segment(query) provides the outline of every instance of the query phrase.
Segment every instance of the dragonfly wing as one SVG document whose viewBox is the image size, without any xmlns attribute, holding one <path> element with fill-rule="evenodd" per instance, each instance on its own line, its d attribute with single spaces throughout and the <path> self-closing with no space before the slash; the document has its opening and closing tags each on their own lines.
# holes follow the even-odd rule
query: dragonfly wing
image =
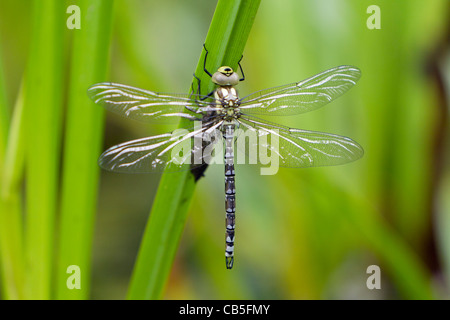
<svg viewBox="0 0 450 320">
<path fill-rule="evenodd" d="M 281 115 L 293 115 L 308 112 L 319 108 L 340 96 L 356 84 L 362 74 L 358 68 L 350 66 L 340 66 L 325 71 L 303 81 L 263 90 L 254 93 L 241 99 L 241 104 L 240 109 L 243 114 L 268 115 L 280 116 Z"/>
<path fill-rule="evenodd" d="M 249 158 L 270 154 L 278 156 L 279 165 L 283 167 L 307 167 L 330 166 L 343 164 L 354 161 L 362 157 L 364 152 L 362 148 L 358 143 L 347 137 L 327 133 L 310 131 L 285 127 L 252 117 L 241 117 L 239 121 L 243 130 L 251 130 L 249 133 L 257 135 L 257 139 L 249 139 L 250 143 L 245 149 L 246 154 L 252 150 L 255 152 L 254 140 L 258 140 L 258 156 L 250 155 Z"/>
<path fill-rule="evenodd" d="M 179 171 L 192 169 L 204 165 L 210 160 L 204 158 L 202 150 L 205 146 L 203 135 L 210 130 L 217 128 L 221 123 L 208 126 L 204 126 L 199 129 L 178 129 L 172 132 L 130 141 L 111 147 L 102 154 L 99 159 L 99 165 L 103 168 L 110 171 L 125 173 L 153 173 L 165 171 Z"/>
<path fill-rule="evenodd" d="M 148 122 L 155 120 L 170 119 L 178 119 L 182 117 L 194 120 L 202 118 L 195 113 L 200 113 L 205 107 L 213 103 L 209 98 L 193 94 L 170 94 L 153 92 L 125 85 L 113 83 L 99 83 L 92 86 L 88 89 L 88 95 L 94 102 L 103 106 L 108 110 L 132 119 Z"/>
</svg>

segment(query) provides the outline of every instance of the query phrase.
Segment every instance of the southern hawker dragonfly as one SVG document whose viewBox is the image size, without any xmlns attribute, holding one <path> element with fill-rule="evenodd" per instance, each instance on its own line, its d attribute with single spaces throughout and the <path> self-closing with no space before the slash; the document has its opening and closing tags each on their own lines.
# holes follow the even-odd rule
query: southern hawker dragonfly
<svg viewBox="0 0 450 320">
<path fill-rule="evenodd" d="M 347 137 L 326 133 L 291 128 L 266 121 L 258 116 L 275 116 L 300 114 L 318 109 L 341 95 L 354 86 L 361 76 L 360 70 L 352 66 L 340 66 L 327 70 L 305 80 L 298 82 L 259 91 L 240 98 L 235 87 L 242 79 L 229 66 L 222 66 L 213 75 L 203 68 L 216 86 L 215 90 L 208 95 L 194 94 L 173 94 L 159 93 L 114 83 L 98 83 L 88 89 L 88 94 L 92 100 L 109 110 L 129 118 L 148 122 L 171 118 L 185 118 L 192 124 L 180 134 L 179 131 L 139 139 L 122 143 L 106 150 L 99 158 L 99 163 L 102 168 L 115 172 L 138 173 L 160 172 L 164 170 L 182 170 L 185 165 L 192 171 L 202 167 L 209 163 L 212 156 L 202 152 L 211 144 L 223 146 L 222 154 L 225 167 L 226 244 L 225 248 L 226 268 L 232 269 L 234 261 L 235 220 L 235 152 L 236 132 L 253 133 L 257 138 L 270 135 L 275 138 L 263 141 L 264 148 L 278 157 L 279 165 L 283 167 L 307 167 L 339 165 L 359 159 L 363 154 L 363 149 L 359 144 Z M 183 152 L 172 152 L 184 143 L 200 138 L 202 142 L 195 144 Z M 216 137 L 214 141 L 210 139 L 212 131 L 219 131 L 223 144 Z M 249 147 L 242 151 L 248 155 L 253 149 Z"/>
</svg>

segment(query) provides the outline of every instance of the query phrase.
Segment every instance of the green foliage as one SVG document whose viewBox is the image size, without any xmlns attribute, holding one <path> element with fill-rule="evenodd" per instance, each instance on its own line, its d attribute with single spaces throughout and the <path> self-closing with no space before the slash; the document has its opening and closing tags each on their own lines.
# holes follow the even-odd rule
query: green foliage
<svg viewBox="0 0 450 320">
<path fill-rule="evenodd" d="M 65 149 L 64 174 L 60 177 L 61 134 L 63 122 L 63 98 L 66 87 L 64 83 L 64 56 L 66 7 L 64 1 L 33 1 L 33 32 L 31 37 L 30 52 L 24 77 L 24 88 L 20 92 L 14 111 L 6 147 L 2 174 L 1 213 L 2 238 L 1 236 L 4 287 L 4 297 L 9 298 L 46 299 L 53 298 L 56 255 L 54 251 L 58 230 L 60 230 L 60 263 L 57 268 L 59 285 L 58 298 L 87 298 L 89 293 L 89 274 L 91 254 L 92 223 L 95 211 L 97 171 L 96 160 L 99 151 L 103 128 L 101 110 L 93 108 L 86 95 L 87 81 L 104 80 L 109 43 L 107 20 L 111 19 L 111 1 L 85 1 L 80 5 L 87 13 L 85 31 L 75 37 L 72 53 L 73 67 L 68 97 L 69 101 Z M 67 268 L 71 264 L 77 264 L 83 268 L 83 290 L 69 292 L 66 286 Z M 21 205 L 24 158 L 26 170 L 25 226 L 22 220 Z M 61 195 L 59 189 L 60 182 L 63 187 L 61 217 L 61 230 L 55 222 Z"/>
<path fill-rule="evenodd" d="M 109 48 L 113 5 L 111 1 L 94 1 L 84 0 L 79 5 L 85 13 L 83 27 L 74 34 L 70 72 L 69 95 L 65 130 L 64 153 L 61 199 L 61 225 L 59 241 L 59 256 L 57 272 L 57 299 L 85 299 L 89 297 L 90 287 L 90 274 L 87 270 L 91 269 L 92 241 L 96 209 L 99 170 L 97 159 L 102 147 L 103 129 L 103 110 L 92 106 L 92 101 L 86 99 L 86 92 L 89 85 L 107 80 L 106 72 L 108 64 Z M 69 265 L 78 265 L 83 272 L 81 279 L 82 286 L 80 290 L 68 290 L 66 283 L 68 274 L 66 270 Z"/>
<path fill-rule="evenodd" d="M 25 226 L 26 288 L 26 297 L 33 299 L 46 299 L 50 298 L 51 287 L 50 286 L 53 269 L 54 248 L 54 228 L 57 206 L 59 159 L 62 117 L 63 79 L 63 57 L 64 29 L 59 27 L 64 21 L 64 2 L 46 1 L 33 2 L 33 28 L 32 41 L 30 45 L 30 54 L 24 81 L 25 87 L 24 110 L 25 124 L 22 128 L 25 132 L 26 141 L 25 150 L 25 158 L 27 179 L 26 190 L 26 209 L 27 214 Z"/>
</svg>

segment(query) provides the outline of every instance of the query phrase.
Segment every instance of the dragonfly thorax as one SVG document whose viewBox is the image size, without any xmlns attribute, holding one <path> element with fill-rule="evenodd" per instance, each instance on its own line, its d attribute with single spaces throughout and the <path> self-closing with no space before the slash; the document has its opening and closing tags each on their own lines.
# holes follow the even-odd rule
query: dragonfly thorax
<svg viewBox="0 0 450 320">
<path fill-rule="evenodd" d="M 237 90 L 232 86 L 221 86 L 216 89 L 215 94 L 215 98 L 217 102 L 218 103 L 225 107 L 229 107 L 238 106 L 239 100 Z"/>
<path fill-rule="evenodd" d="M 215 98 L 218 104 L 222 105 L 222 112 L 223 117 L 227 120 L 238 118 L 240 114 L 239 109 L 239 98 L 236 89 L 232 86 L 221 86 L 216 89 L 215 94 Z"/>
</svg>

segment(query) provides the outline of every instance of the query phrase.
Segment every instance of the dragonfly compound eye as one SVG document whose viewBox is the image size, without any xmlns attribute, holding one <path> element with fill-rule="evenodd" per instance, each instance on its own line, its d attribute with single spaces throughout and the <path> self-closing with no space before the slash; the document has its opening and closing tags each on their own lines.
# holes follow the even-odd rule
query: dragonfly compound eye
<svg viewBox="0 0 450 320">
<path fill-rule="evenodd" d="M 225 67 L 220 67 L 217 72 L 214 73 L 212 77 L 212 81 L 216 84 L 220 86 L 234 86 L 238 84 L 239 82 L 239 76 L 234 72 L 232 68 L 224 66 Z"/>
<path fill-rule="evenodd" d="M 219 68 L 218 71 L 219 72 L 227 76 L 229 76 L 233 74 L 234 72 L 232 68 L 227 66 L 223 66 Z"/>
</svg>

